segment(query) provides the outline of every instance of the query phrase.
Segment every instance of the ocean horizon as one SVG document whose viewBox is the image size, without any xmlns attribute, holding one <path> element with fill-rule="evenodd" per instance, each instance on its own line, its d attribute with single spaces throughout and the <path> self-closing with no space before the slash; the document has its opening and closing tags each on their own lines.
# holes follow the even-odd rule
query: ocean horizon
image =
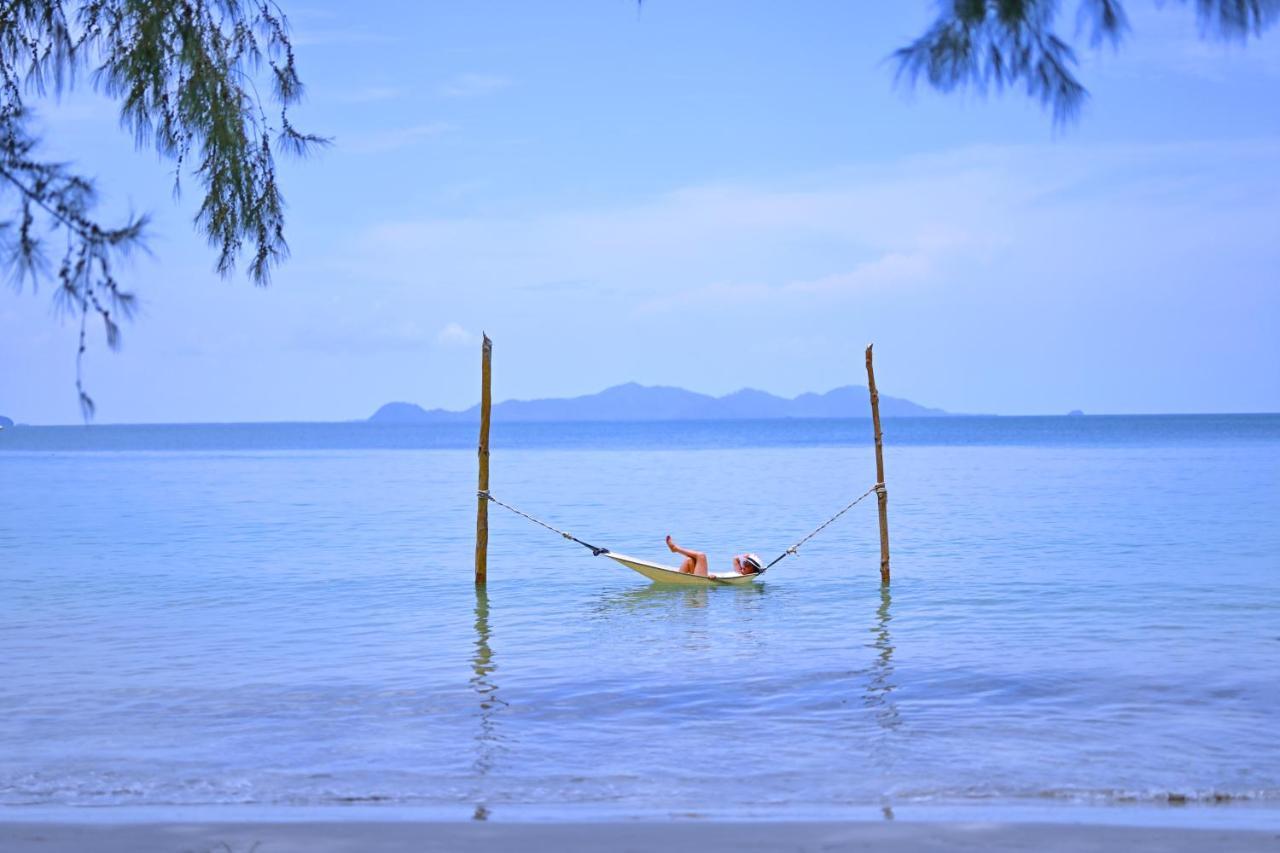
<svg viewBox="0 0 1280 853">
<path fill-rule="evenodd" d="M 355 419 L 351 421 L 293 421 L 43 425 L 18 424 L 0 437 L 0 452 L 43 449 L 68 451 L 164 449 L 168 447 L 216 449 L 305 449 L 311 447 L 386 449 L 459 449 L 474 446 L 479 422 L 383 423 Z M 893 443 L 911 446 L 983 444 L 1106 444 L 1156 441 L 1177 443 L 1272 441 L 1279 413 L 1200 413 L 1196 414 L 999 415 L 949 414 L 942 416 L 901 416 L 881 418 Z M 594 447 L 669 447 L 811 445 L 870 445 L 873 440 L 870 418 L 793 418 L 788 417 L 645 420 L 494 421 L 494 446 L 519 448 L 573 446 Z"/>
</svg>

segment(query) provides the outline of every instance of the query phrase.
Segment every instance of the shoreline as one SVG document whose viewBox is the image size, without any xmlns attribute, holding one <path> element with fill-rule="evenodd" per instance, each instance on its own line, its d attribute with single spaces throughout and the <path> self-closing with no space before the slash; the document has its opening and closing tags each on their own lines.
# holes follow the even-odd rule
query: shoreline
<svg viewBox="0 0 1280 853">
<path fill-rule="evenodd" d="M 0 817 L 0 848 L 9 853 L 71 853 L 84 850 L 106 853 L 224 850 L 230 853 L 341 853 L 348 851 L 452 851 L 484 853 L 513 850 L 543 850 L 567 853 L 605 849 L 652 850 L 667 853 L 714 853 L 734 851 L 879 851 L 883 853 L 956 850 L 991 851 L 1091 851 L 1188 853 L 1280 850 L 1280 829 L 1190 828 L 1114 826 L 1070 822 L 928 821 L 807 821 L 713 822 L 709 821 L 520 823 L 469 821 L 244 821 L 115 823 L 93 822 L 12 822 Z"/>
<path fill-rule="evenodd" d="M 888 824 L 1042 824 L 1174 830 L 1232 830 L 1280 832 L 1280 803 L 1252 801 L 1225 803 L 1103 803 L 1025 802 L 994 800 L 982 802 L 900 803 L 754 810 L 742 807 L 715 809 L 704 808 L 635 810 L 588 804 L 560 805 L 481 802 L 430 805 L 418 803 L 364 802 L 294 805 L 237 803 L 126 805 L 0 805 L 0 824 L 94 825 L 249 824 L 463 824 L 476 822 L 494 825 L 647 825 Z"/>
</svg>

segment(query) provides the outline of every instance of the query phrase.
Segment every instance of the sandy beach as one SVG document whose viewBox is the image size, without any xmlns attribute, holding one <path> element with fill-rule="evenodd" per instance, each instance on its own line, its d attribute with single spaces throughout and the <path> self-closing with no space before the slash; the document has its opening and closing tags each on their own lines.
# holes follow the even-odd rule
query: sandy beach
<svg viewBox="0 0 1280 853">
<path fill-rule="evenodd" d="M 207 850 L 234 853 L 345 853 L 352 851 L 552 851 L 563 852 L 609 850 L 717 853 L 721 851 L 881 851 L 1023 851 L 1087 853 L 1160 851 L 1167 853 L 1210 851 L 1225 853 L 1280 850 L 1280 830 L 1228 830 L 982 822 L 923 823 L 821 822 L 718 823 L 525 823 L 407 822 L 316 822 L 256 823 L 214 822 L 200 823 L 77 824 L 73 823 L 0 823 L 0 849 L 8 853 L 162 853 L 202 853 Z"/>
</svg>

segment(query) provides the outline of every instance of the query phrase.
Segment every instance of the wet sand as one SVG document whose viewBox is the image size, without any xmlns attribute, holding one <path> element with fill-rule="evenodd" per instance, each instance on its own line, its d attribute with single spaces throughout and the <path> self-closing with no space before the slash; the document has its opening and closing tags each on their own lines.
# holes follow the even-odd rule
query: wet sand
<svg viewBox="0 0 1280 853">
<path fill-rule="evenodd" d="M 1132 827 L 1071 824 L 968 822 L 936 823 L 885 822 L 631 823 L 302 822 L 273 823 L 225 822 L 96 824 L 0 822 L 0 850 L 9 853 L 145 853 L 156 851 L 179 853 L 353 853 L 360 851 L 459 851 L 463 853 L 505 853 L 513 850 L 564 853 L 601 850 L 706 853 L 785 851 L 790 853 L 860 851 L 891 853 L 911 851 L 1035 851 L 1039 853 L 1152 853 L 1280 851 L 1280 831 Z"/>
</svg>

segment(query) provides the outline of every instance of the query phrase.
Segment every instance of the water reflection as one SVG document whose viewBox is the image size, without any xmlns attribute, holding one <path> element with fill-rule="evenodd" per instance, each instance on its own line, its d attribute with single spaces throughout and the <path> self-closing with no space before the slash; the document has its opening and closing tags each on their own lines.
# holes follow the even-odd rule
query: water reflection
<svg viewBox="0 0 1280 853">
<path fill-rule="evenodd" d="M 893 662 L 894 648 L 889 628 L 892 619 L 890 586 L 884 583 L 880 589 L 881 604 L 877 609 L 876 624 L 870 630 L 874 640 L 867 645 L 877 652 L 870 669 L 870 676 L 863 704 L 874 711 L 876 722 L 886 732 L 896 729 L 901 723 L 897 706 L 891 699 L 896 686 L 893 682 L 894 667 Z"/>
<path fill-rule="evenodd" d="M 736 654 L 762 650 L 764 644 L 759 623 L 767 587 L 761 585 L 739 586 L 686 586 L 651 584 L 603 594 L 592 609 L 594 617 L 606 622 L 618 620 L 634 638 L 637 630 L 664 643 L 676 641 L 685 651 L 710 654 L 728 649 Z"/>
<path fill-rule="evenodd" d="M 487 820 L 490 815 L 484 796 L 484 784 L 498 754 L 501 750 L 502 738 L 497 728 L 496 713 L 508 704 L 498 695 L 498 687 L 493 677 L 496 668 L 490 643 L 489 604 L 487 590 L 479 586 L 475 590 L 474 650 L 471 661 L 473 674 L 468 682 L 479 698 L 479 728 L 475 737 L 476 753 L 473 769 L 477 783 L 477 802 L 472 820 Z"/>
<path fill-rule="evenodd" d="M 872 710 L 879 732 L 871 744 L 872 758 L 880 771 L 881 809 L 884 820 L 892 821 L 894 817 L 889 791 L 893 783 L 893 735 L 902 723 L 893 694 L 896 689 L 893 658 L 895 650 L 890 631 L 891 613 L 891 589 L 887 583 L 880 586 L 880 604 L 876 611 L 876 621 L 869 630 L 872 636 L 871 642 L 867 644 L 876 654 L 869 670 L 869 677 L 864 698 L 864 706 Z"/>
<path fill-rule="evenodd" d="M 765 594 L 767 587 L 757 584 L 746 586 L 685 586 L 650 584 L 603 595 L 594 610 L 601 615 L 620 610 L 631 613 L 646 613 L 658 609 L 678 607 L 694 610 L 706 608 L 711 601 L 711 596 L 725 596 L 714 600 L 719 601 L 729 599 L 740 605 L 756 599 Z"/>
</svg>

